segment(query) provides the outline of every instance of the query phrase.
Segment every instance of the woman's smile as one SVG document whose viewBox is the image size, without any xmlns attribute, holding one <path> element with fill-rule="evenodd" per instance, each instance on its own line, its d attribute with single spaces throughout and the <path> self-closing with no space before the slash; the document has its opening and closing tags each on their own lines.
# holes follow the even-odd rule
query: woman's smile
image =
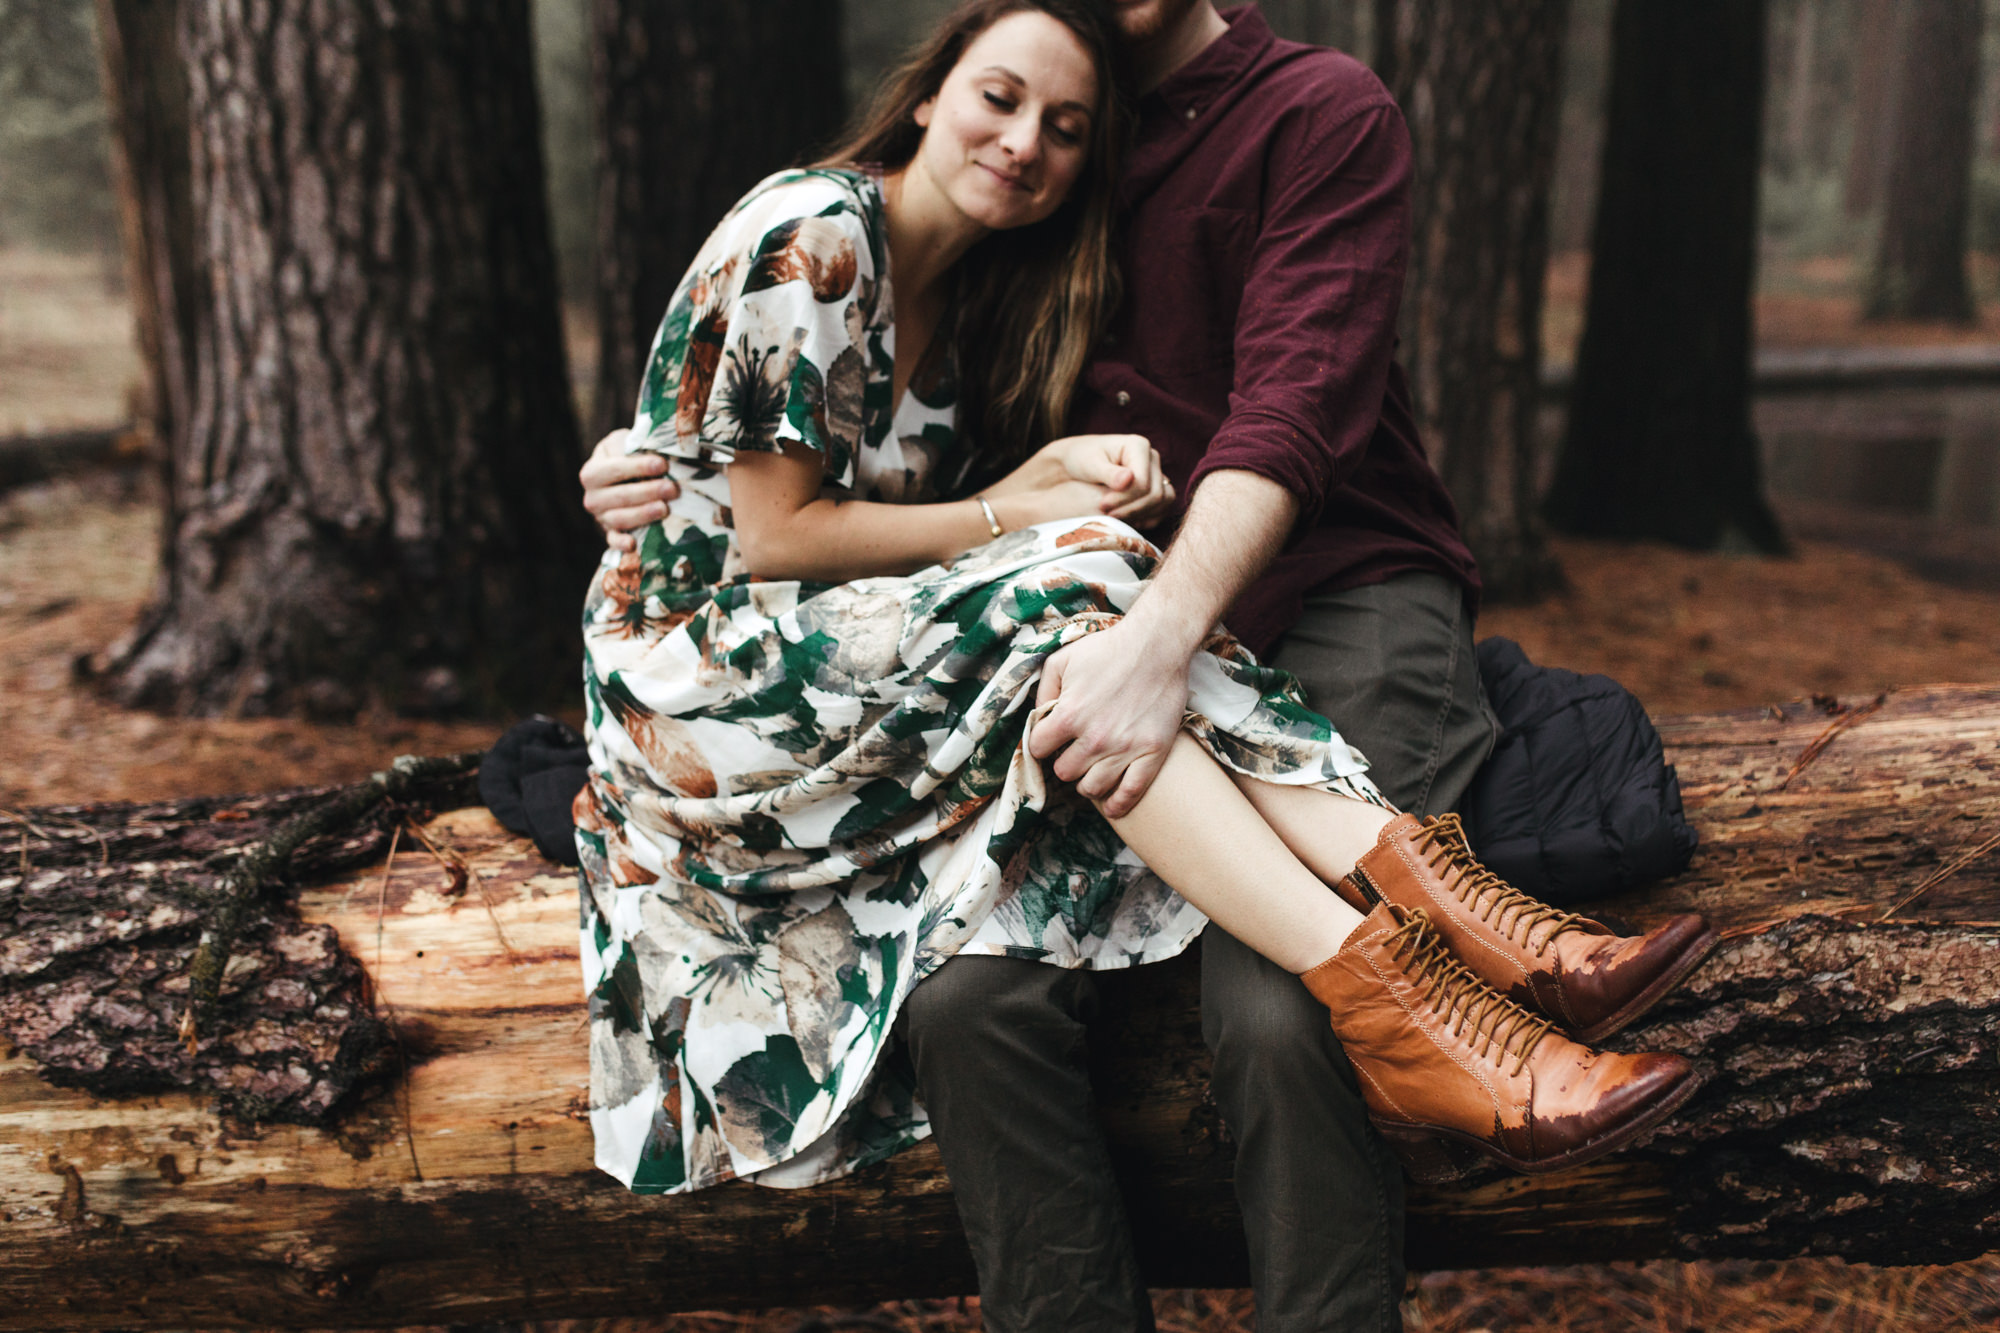
<svg viewBox="0 0 2000 1333">
<path fill-rule="evenodd" d="M 927 132 L 909 171 L 961 215 L 982 229 L 995 230 L 1026 225 L 1046 219 L 1065 199 L 1087 163 L 1089 128 L 1098 110 L 1099 92 L 1092 58 L 1070 28 L 1042 13 L 1024 10 L 996 22 L 970 44 L 934 96 L 917 108 L 916 120 Z"/>
</svg>

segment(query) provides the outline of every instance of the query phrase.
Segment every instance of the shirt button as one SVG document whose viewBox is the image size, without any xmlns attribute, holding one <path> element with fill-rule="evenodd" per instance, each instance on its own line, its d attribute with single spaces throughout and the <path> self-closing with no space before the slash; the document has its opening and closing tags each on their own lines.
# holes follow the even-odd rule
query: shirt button
<svg viewBox="0 0 2000 1333">
<path fill-rule="evenodd" d="M 1185 118 L 1191 121 L 1197 117 L 1199 111 L 1194 107 L 1189 107 L 1185 112 Z"/>
<path fill-rule="evenodd" d="M 1115 401 L 1118 406 L 1122 408 L 1129 406 L 1131 401 L 1131 395 L 1129 391 L 1121 390 L 1115 394 Z"/>
</svg>

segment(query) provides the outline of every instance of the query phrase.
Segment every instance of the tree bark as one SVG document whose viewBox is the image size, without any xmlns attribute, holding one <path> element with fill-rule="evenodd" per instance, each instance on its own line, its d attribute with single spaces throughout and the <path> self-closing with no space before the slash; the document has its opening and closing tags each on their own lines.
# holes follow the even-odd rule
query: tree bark
<svg viewBox="0 0 2000 1333">
<path fill-rule="evenodd" d="M 1844 183 L 1843 204 L 1850 218 L 1865 215 L 1879 204 L 1895 131 L 1898 74 L 1906 8 L 1896 0 L 1860 0 L 1855 46 L 1854 123 Z"/>
<path fill-rule="evenodd" d="M 186 71 L 179 45 L 179 0 L 97 0 L 104 89 L 110 121 L 113 168 L 146 390 L 145 412 L 153 453 L 159 464 L 164 509 L 153 607 L 164 607 L 173 578 L 179 512 L 173 479 L 193 412 L 194 355 L 202 293 L 207 281 L 196 242 L 190 179 L 190 133 Z"/>
<path fill-rule="evenodd" d="M 1792 11 L 1791 46 L 1786 83 L 1784 150 L 1783 168 L 1795 175 L 1804 174 L 1811 166 L 1815 107 L 1817 103 L 1817 41 L 1821 0 L 1798 0 Z"/>
<path fill-rule="evenodd" d="M 574 497 L 578 439 L 557 315 L 525 1 L 414 0 L 391 7 L 241 0 L 184 7 L 181 38 L 188 60 L 194 215 L 211 276 L 199 314 L 193 415 L 176 465 L 173 558 L 161 605 L 114 666 L 117 691 L 129 702 L 193 712 L 351 711 L 371 698 L 405 708 L 525 706 L 559 699 L 577 658 L 576 601 L 595 541 Z"/>
<path fill-rule="evenodd" d="M 1983 12 L 1983 0 L 1934 0 L 1913 10 L 1902 47 L 1893 153 L 1888 166 L 1886 194 L 1866 312 L 1869 319 L 1923 319 L 1975 324 L 1978 316 L 1967 277 L 1966 253 Z"/>
<path fill-rule="evenodd" d="M 1342 50 L 1368 62 L 1370 56 L 1364 49 L 1364 22 L 1371 17 L 1369 0 L 1259 0 L 1259 6 L 1275 33 L 1285 39 Z"/>
<path fill-rule="evenodd" d="M 1435 464 L 1455 502 L 1490 597 L 1531 599 L 1561 582 L 1541 519 L 1534 442 L 1541 381 L 1541 323 L 1569 0 L 1378 0 L 1376 65 L 1403 109 L 1413 141 L 1412 240 L 1401 332 L 1419 426 Z"/>
<path fill-rule="evenodd" d="M 837 135 L 844 115 L 840 5 L 833 0 L 780 0 L 719 4 L 697 0 L 592 0 L 594 79 L 599 138 L 597 317 L 600 353 L 591 414 L 596 435 L 630 423 L 649 346 L 676 286 L 704 239 L 739 197 L 766 174 L 802 159 Z"/>
<path fill-rule="evenodd" d="M 408 1072 L 328 1128 L 243 1123 L 183 1090 L 119 1099 L 50 1087 L 26 1050 L 0 1062 L 0 1330 L 246 1325 L 320 1327 L 568 1318 L 970 1292 L 972 1269 L 935 1151 L 927 1144 L 850 1178 L 798 1193 L 738 1184 L 671 1199 L 634 1197 L 592 1168 L 573 880 L 471 808 L 402 833 L 393 857 L 270 905 L 269 929 L 297 942 L 329 929 L 367 969 L 376 1012 Z M 1819 1254 L 1877 1263 L 1940 1263 L 2000 1246 L 2000 925 L 1992 921 L 2000 864 L 2000 687 L 1933 687 L 1833 711 L 1819 702 L 1661 723 L 1702 847 L 1688 875 L 1601 906 L 1638 926 L 1695 906 L 1727 930 L 1717 955 L 1620 1046 L 1675 1049 L 1697 1059 L 1710 1081 L 1648 1144 L 1584 1169 L 1537 1178 L 1491 1177 L 1412 1195 L 1408 1256 L 1415 1267 Z M 22 910 L 69 896 L 50 876 L 163 881 L 261 833 L 300 797 L 144 807 L 46 809 L 8 817 L 0 882 L 0 1022 L 10 1043 L 63 1057 L 47 1028 L 144 1036 L 167 1030 L 123 980 L 134 956 L 185 957 L 188 925 L 169 920 L 172 895 L 90 915 L 88 930 L 58 929 Z M 1195 957 L 1106 976 L 1100 1101 L 1153 1284 L 1242 1286 L 1248 1268 L 1229 1180 L 1234 1148 L 1207 1094 Z M 268 950 L 252 932 L 223 989 L 238 1025 L 207 1034 L 190 1067 L 258 1032 L 259 1003 L 300 1021 L 291 974 L 320 956 L 302 943 Z M 387 824 L 311 847 L 302 879 L 380 847 Z M 320 1041 L 346 1030 L 319 1013 Z M 35 1003 L 38 986 L 73 998 Z"/>
<path fill-rule="evenodd" d="M 1613 66 L 1585 325 L 1570 400 L 1568 425 L 1547 507 L 1551 522 L 1564 531 L 1605 537 L 1661 539 L 1699 549 L 1785 550 L 1781 533 L 1764 497 L 1758 448 L 1749 417 L 1759 164 L 1765 79 L 1766 0 L 1687 0 L 1673 5 L 1621 0 L 1614 17 Z"/>
</svg>

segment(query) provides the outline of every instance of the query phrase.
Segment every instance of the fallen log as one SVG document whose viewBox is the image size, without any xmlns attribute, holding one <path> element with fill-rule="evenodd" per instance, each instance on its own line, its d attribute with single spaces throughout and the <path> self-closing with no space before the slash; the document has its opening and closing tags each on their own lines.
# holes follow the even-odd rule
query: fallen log
<svg viewBox="0 0 2000 1333">
<path fill-rule="evenodd" d="M 364 968 L 397 1065 L 376 1085 L 321 1092 L 356 1103 L 328 1127 L 251 1121 L 195 1091 L 110 1097 L 53 1086 L 25 1050 L 0 1059 L 0 1329 L 451 1324 L 969 1292 L 972 1272 L 936 1155 L 927 1144 L 841 1182 L 798 1193 L 738 1185 L 668 1199 L 631 1196 L 592 1168 L 574 883 L 475 808 L 450 811 L 404 833 L 391 821 L 307 850 L 313 866 L 379 858 L 297 893 L 297 922 L 230 962 L 221 1004 L 291 976 L 276 959 L 314 961 L 322 927 Z M 1942 1262 L 2000 1245 L 2000 687 L 1944 687 L 1665 722 L 1661 728 L 1704 843 L 1688 875 L 1603 906 L 1634 925 L 1695 905 L 1728 930 L 1715 958 L 1621 1046 L 1660 1046 L 1693 1056 L 1710 1078 L 1701 1092 L 1645 1146 L 1582 1169 L 1535 1179 L 1496 1176 L 1412 1195 L 1408 1254 L 1419 1268 L 1683 1257 L 1834 1255 L 1874 1262 Z M 1152 1282 L 1170 1286 L 1242 1285 L 1246 1268 L 1229 1181 L 1232 1147 L 1207 1095 L 1190 959 L 1108 977 L 1099 1088 Z M 79 808 L 17 814 L 20 850 L 0 867 L 0 912 L 50 865 L 173 864 L 189 847 L 280 816 L 302 797 L 114 811 Z M 97 948 L 128 944 L 142 928 L 107 913 Z M 252 1042 L 218 1067 L 271 1077 Z M 113 1007 L 138 1027 L 170 1017 L 171 999 L 150 1019 L 131 1003 Z M 332 983 L 302 1001 L 326 1009 L 344 1002 Z"/>
</svg>

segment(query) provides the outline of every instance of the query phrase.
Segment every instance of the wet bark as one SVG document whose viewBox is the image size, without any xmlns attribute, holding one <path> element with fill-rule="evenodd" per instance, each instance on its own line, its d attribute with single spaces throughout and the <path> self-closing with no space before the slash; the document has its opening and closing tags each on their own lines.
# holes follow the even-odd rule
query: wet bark
<svg viewBox="0 0 2000 1333">
<path fill-rule="evenodd" d="M 153 607 L 164 607 L 172 583 L 179 512 L 173 478 L 193 413 L 194 355 L 206 273 L 196 241 L 190 177 L 190 129 L 186 73 L 179 42 L 179 0 L 98 0 L 98 27 L 114 169 L 140 353 L 146 381 L 145 421 L 161 476 L 164 511 Z"/>
<path fill-rule="evenodd" d="M 118 657 L 113 681 L 124 700 L 187 712 L 351 711 L 372 698 L 403 708 L 524 706 L 562 698 L 577 656 L 575 604 L 594 544 L 576 501 L 577 428 L 564 371 L 524 0 L 486 5 L 424 0 L 389 8 L 246 0 L 184 7 L 194 218 L 212 280 L 201 293 L 192 415 L 175 465 L 173 555 L 155 613 Z"/>
<path fill-rule="evenodd" d="M 1529 600 L 1561 582 L 1540 512 L 1534 439 L 1541 378 L 1541 323 L 1569 0 L 1451 0 L 1447 3 L 1377 0 L 1375 63 L 1403 110 L 1413 141 L 1412 243 L 1401 325 L 1402 345 L 1422 437 L 1455 502 L 1490 598 Z"/>
<path fill-rule="evenodd" d="M 585 1103 L 589 1072 L 575 961 L 575 882 L 469 809 L 425 826 L 436 852 L 404 835 L 393 862 L 352 869 L 297 895 L 298 922 L 332 931 L 367 966 L 379 1019 L 408 1060 L 407 1077 L 363 1100 L 329 1129 L 249 1125 L 211 1112 L 204 1098 L 174 1092 L 135 1102 L 52 1088 L 26 1052 L 0 1061 L 0 1329 L 180 1327 L 195 1323 L 320 1327 L 568 1318 L 970 1292 L 973 1274 L 937 1157 L 928 1143 L 844 1180 L 797 1193 L 739 1184 L 667 1199 L 632 1196 L 593 1169 Z M 1672 1048 L 1698 1060 L 1709 1082 L 1648 1144 L 1582 1169 L 1539 1178 L 1492 1177 L 1412 1195 L 1408 1257 L 1418 1268 L 1687 1257 L 1837 1256 L 1876 1263 L 1940 1263 L 2000 1246 L 2000 852 L 2000 687 L 1935 687 L 1834 709 L 1816 702 L 1660 724 L 1703 844 L 1688 875 L 1602 906 L 1638 926 L 1697 906 L 1728 932 L 1713 959 L 1619 1046 Z M 1243 1285 L 1248 1267 L 1229 1179 L 1234 1148 L 1207 1094 L 1195 958 L 1105 976 L 1100 1102 L 1153 1285 Z M 121 811 L 35 810 L 19 831 L 33 882 L 50 866 L 165 864 L 289 808 L 208 801 Z M 324 849 L 322 867 L 380 845 L 374 829 Z M 22 892 L 9 855 L 0 894 Z M 0 996 L 35 980 L 0 975 Z M 76 954 L 72 978 L 98 967 Z"/>
<path fill-rule="evenodd" d="M 591 415 L 595 435 L 630 423 L 649 345 L 680 278 L 709 232 L 743 193 L 768 173 L 803 159 L 838 134 L 844 113 L 840 5 L 832 0 L 762 0 L 755 4 L 719 4 L 690 0 L 592 0 L 594 87 L 599 138 L 597 317 L 600 354 Z"/>
<path fill-rule="evenodd" d="M 1980 66 L 1983 0 L 1934 0 L 1911 10 L 1902 46 L 1893 147 L 1887 171 L 1886 194 L 1866 310 L 1869 319 L 1921 319 L 1977 323 L 1967 272 L 1967 240 Z"/>
<path fill-rule="evenodd" d="M 1689 0 L 1671 5 L 1622 0 L 1614 16 L 1612 72 L 1590 284 L 1564 439 L 1547 505 L 1550 521 L 1563 531 L 1603 537 L 1664 540 L 1695 548 L 1781 552 L 1786 546 L 1763 493 L 1760 457 L 1749 415 L 1759 167 L 1766 71 L 1766 0 Z"/>
</svg>

